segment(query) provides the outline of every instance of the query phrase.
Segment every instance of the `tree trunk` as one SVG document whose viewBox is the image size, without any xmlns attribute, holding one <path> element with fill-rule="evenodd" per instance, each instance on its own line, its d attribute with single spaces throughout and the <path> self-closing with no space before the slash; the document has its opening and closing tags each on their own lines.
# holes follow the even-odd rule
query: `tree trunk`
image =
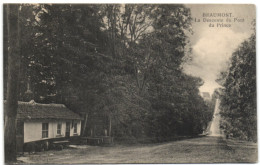
<svg viewBox="0 0 260 165">
<path fill-rule="evenodd" d="M 88 117 L 88 113 L 85 114 L 85 119 L 83 125 L 81 137 L 82 135 L 82 137 L 85 136 L 85 133 L 87 121 Z"/>
<path fill-rule="evenodd" d="M 5 6 L 7 17 L 8 39 L 8 69 L 7 92 L 7 101 L 5 109 L 4 137 L 5 143 L 5 161 L 8 162 L 12 161 L 16 161 L 16 118 L 18 103 L 18 82 L 20 59 L 19 50 L 20 52 L 19 29 L 18 16 L 19 9 L 19 5 L 15 4 L 9 4 Z"/>
<path fill-rule="evenodd" d="M 112 128 L 111 123 L 111 112 L 109 115 L 109 135 L 111 138 L 111 126 Z"/>
</svg>

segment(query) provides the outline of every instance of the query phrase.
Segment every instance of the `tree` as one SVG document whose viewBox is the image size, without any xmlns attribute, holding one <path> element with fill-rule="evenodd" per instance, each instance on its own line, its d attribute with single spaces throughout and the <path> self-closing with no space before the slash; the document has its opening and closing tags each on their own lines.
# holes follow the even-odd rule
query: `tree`
<svg viewBox="0 0 260 165">
<path fill-rule="evenodd" d="M 5 141 L 5 162 L 16 161 L 16 124 L 16 119 L 18 103 L 18 89 L 19 91 L 18 84 L 19 73 L 20 57 L 20 40 L 19 33 L 20 35 L 19 26 L 19 15 L 20 5 L 14 4 L 9 4 L 4 6 L 6 16 L 7 16 L 5 24 L 8 32 L 8 42 L 9 43 L 5 42 L 5 47 L 8 47 L 8 65 L 7 96 L 7 100 L 6 98 L 7 103 L 5 109 L 4 139 Z"/>
<path fill-rule="evenodd" d="M 244 41 L 233 53 L 231 58 L 229 67 L 227 71 L 222 73 L 220 79 L 221 84 L 224 88 L 220 94 L 221 104 L 221 115 L 224 120 L 222 127 L 227 135 L 231 134 L 235 137 L 242 139 L 257 141 L 257 127 L 256 104 L 256 48 L 255 50 L 256 37 L 255 32 L 249 39 Z"/>
<path fill-rule="evenodd" d="M 74 5 L 41 4 L 37 5 L 24 5 L 21 11 L 21 28 L 23 32 L 21 42 L 21 54 L 22 58 L 19 99 L 28 102 L 26 95 L 27 89 L 25 84 L 29 84 L 36 102 L 49 103 L 54 102 L 64 104 L 74 111 L 90 117 L 95 114 L 109 117 L 109 132 L 116 137 L 132 137 L 137 138 L 151 136 L 168 138 L 173 136 L 199 134 L 208 119 L 208 107 L 199 95 L 199 87 L 203 82 L 198 78 L 192 77 L 183 73 L 182 66 L 185 61 L 189 40 L 186 34 L 190 29 L 190 10 L 182 5 L 134 5 L 130 4 L 122 5 L 111 4 L 97 5 Z"/>
</svg>

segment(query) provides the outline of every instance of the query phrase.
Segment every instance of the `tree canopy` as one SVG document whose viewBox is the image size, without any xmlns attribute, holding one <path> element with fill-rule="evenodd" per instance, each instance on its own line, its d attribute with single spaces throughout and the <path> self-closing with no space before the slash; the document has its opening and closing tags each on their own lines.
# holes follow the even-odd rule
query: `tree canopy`
<svg viewBox="0 0 260 165">
<path fill-rule="evenodd" d="M 127 4 L 123 5 L 115 4 L 86 5 L 68 4 L 23 4 L 20 11 L 21 47 L 20 51 L 21 59 L 19 82 L 20 89 L 19 94 L 19 100 L 26 101 L 33 99 L 37 102 L 46 103 L 56 102 L 65 104 L 76 112 L 97 113 L 110 114 L 112 121 L 112 135 L 116 137 L 130 136 L 137 137 L 147 136 L 158 137 L 169 137 L 181 135 L 193 135 L 201 133 L 210 119 L 211 110 L 199 94 L 198 88 L 204 83 L 201 79 L 187 75 L 181 69 L 187 55 L 187 46 L 189 42 L 187 35 L 191 30 L 191 19 L 190 10 L 182 5 L 163 5 L 159 4 L 145 5 Z M 7 64 L 8 60 L 4 57 L 5 76 L 7 76 Z M 5 40 L 4 48 L 8 48 Z M 8 83 L 5 77 L 5 85 Z"/>
<path fill-rule="evenodd" d="M 221 115 L 223 118 L 222 127 L 227 135 L 232 135 L 237 138 L 256 141 L 257 139 L 257 130 L 256 91 L 256 46 L 255 48 L 256 41 L 256 37 L 255 32 L 251 37 L 243 42 L 234 52 L 231 57 L 229 67 L 227 71 L 222 72 L 218 81 L 225 88 L 222 88 L 220 93 L 221 105 Z"/>
</svg>

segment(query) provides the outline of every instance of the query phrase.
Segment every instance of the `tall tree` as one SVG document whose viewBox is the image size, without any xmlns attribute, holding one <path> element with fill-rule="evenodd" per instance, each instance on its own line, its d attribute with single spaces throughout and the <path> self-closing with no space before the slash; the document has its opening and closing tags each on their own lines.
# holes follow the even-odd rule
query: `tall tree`
<svg viewBox="0 0 260 165">
<path fill-rule="evenodd" d="M 184 74 L 182 70 L 188 39 L 185 33 L 190 30 L 190 10 L 182 5 L 134 5 L 130 4 L 124 5 L 109 4 L 99 5 L 72 5 L 40 4 L 38 5 L 26 5 L 22 11 L 23 16 L 22 31 L 22 61 L 21 72 L 24 78 L 20 79 L 21 88 L 20 93 L 20 99 L 27 101 L 25 95 L 27 82 L 30 82 L 31 90 L 36 101 L 48 103 L 53 102 L 67 104 L 72 110 L 90 113 L 110 116 L 110 131 L 113 136 L 130 136 L 137 137 L 154 135 L 159 136 L 173 136 L 183 134 L 195 134 L 201 132 L 201 127 L 208 119 L 204 113 L 208 110 L 198 92 L 198 88 L 202 84 L 201 80 Z M 183 128 L 187 128 L 188 132 L 182 132 Z M 192 120 L 184 120 L 188 117 Z"/>
<path fill-rule="evenodd" d="M 7 28 L 8 34 L 8 43 L 5 43 L 5 47 L 8 47 L 8 69 L 7 92 L 7 100 L 6 98 L 7 103 L 5 109 L 4 139 L 5 141 L 5 161 L 7 162 L 16 160 L 16 119 L 18 103 L 18 80 L 19 76 L 20 54 L 20 39 L 19 35 L 20 31 L 19 26 L 19 15 L 20 5 L 14 4 L 8 4 L 4 6 L 4 8 L 7 16 L 6 21 Z"/>
<path fill-rule="evenodd" d="M 224 88 L 220 91 L 221 105 L 221 114 L 224 120 L 222 126 L 222 127 L 227 135 L 231 134 L 235 137 L 242 139 L 257 141 L 257 127 L 256 104 L 256 50 L 255 45 L 256 41 L 256 37 L 255 32 L 250 38 L 246 40 L 236 49 L 231 58 L 229 67 L 227 71 L 222 73 L 220 79 L 218 80 Z"/>
</svg>

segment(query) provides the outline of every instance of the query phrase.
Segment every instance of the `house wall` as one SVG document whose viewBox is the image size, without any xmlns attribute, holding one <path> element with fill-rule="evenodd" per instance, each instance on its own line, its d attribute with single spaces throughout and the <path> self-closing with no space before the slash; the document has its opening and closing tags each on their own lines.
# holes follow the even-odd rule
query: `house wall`
<svg viewBox="0 0 260 165">
<path fill-rule="evenodd" d="M 62 135 L 58 135 L 57 132 L 57 127 L 58 121 L 45 122 L 35 121 L 27 121 L 29 122 L 24 122 L 24 143 L 29 142 L 41 140 L 55 138 L 65 137 L 66 123 L 66 121 L 59 121 L 62 123 L 61 134 Z M 70 121 L 70 136 L 78 136 L 80 135 L 81 121 L 77 121 L 77 135 L 74 135 L 74 129 L 72 126 L 72 121 Z M 48 136 L 48 138 L 42 138 L 42 123 L 49 123 Z"/>
</svg>

